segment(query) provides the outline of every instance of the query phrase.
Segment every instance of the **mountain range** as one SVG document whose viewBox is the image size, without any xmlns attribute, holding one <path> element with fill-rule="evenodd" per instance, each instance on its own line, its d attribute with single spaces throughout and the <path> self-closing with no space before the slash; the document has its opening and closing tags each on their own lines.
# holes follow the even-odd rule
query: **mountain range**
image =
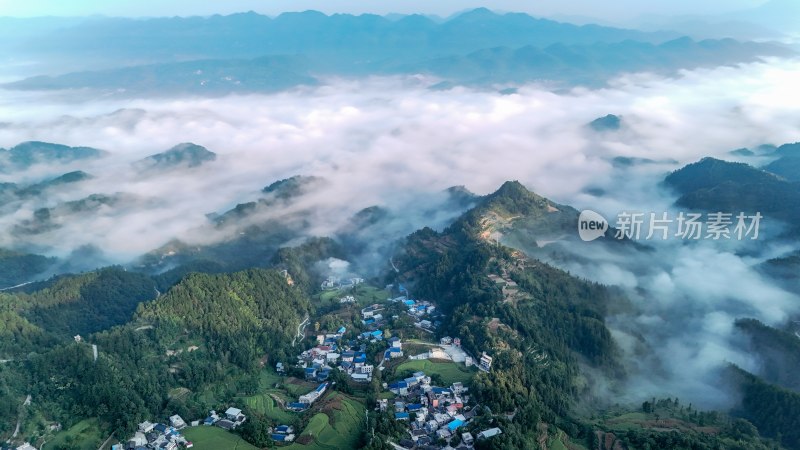
<svg viewBox="0 0 800 450">
<path fill-rule="evenodd" d="M 560 87 L 577 85 L 598 86 L 621 73 L 647 71 L 672 75 L 682 69 L 755 62 L 767 57 L 792 57 L 795 51 L 775 43 L 742 42 L 731 39 L 695 41 L 674 33 L 638 31 L 593 25 L 576 26 L 516 13 L 498 14 L 485 9 L 475 9 L 439 23 L 418 14 L 395 19 L 371 15 L 322 14 L 318 12 L 286 13 L 274 18 L 251 13 L 224 16 L 154 19 L 122 19 L 96 18 L 48 30 L 43 36 L 12 39 L 7 48 L 53 62 L 64 56 L 84 62 L 81 66 L 71 65 L 68 60 L 55 67 L 42 68 L 43 75 L 29 77 L 2 85 L 6 89 L 40 90 L 87 89 L 118 95 L 175 95 L 184 94 L 221 95 L 232 93 L 272 92 L 305 85 L 317 85 L 330 77 L 430 74 L 445 83 L 487 86 L 500 83 L 522 83 L 535 81 Z"/>
</svg>

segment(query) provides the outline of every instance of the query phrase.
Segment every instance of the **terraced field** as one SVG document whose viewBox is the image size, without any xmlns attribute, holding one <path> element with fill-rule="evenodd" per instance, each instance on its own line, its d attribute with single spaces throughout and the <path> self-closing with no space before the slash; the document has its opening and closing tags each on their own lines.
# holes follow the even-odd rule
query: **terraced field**
<svg viewBox="0 0 800 450">
<path fill-rule="evenodd" d="M 258 412 L 280 423 L 290 422 L 294 416 L 289 412 L 285 410 L 271 397 L 269 393 L 263 393 L 247 397 L 241 397 L 241 401 L 250 409 Z"/>
<path fill-rule="evenodd" d="M 357 401 L 337 393 L 328 398 L 321 406 L 321 412 L 314 415 L 307 426 L 298 437 L 300 442 L 309 441 L 305 444 L 296 443 L 287 448 L 294 450 L 333 450 L 353 448 L 357 447 L 364 419 L 364 406 Z"/>
</svg>

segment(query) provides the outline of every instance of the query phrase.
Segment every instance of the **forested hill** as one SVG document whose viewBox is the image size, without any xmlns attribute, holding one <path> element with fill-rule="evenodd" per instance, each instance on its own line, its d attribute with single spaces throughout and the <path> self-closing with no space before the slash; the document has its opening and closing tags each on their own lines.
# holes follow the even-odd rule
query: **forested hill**
<svg viewBox="0 0 800 450">
<path fill-rule="evenodd" d="M 568 206 L 559 205 L 528 190 L 518 182 L 507 182 L 496 192 L 486 197 L 441 233 L 425 228 L 408 237 L 402 252 L 393 259 L 400 268 L 393 280 L 407 287 L 413 297 L 435 299 L 446 314 L 443 333 L 460 337 L 462 346 L 470 353 L 479 357 L 484 351 L 493 358 L 492 371 L 479 373 L 472 381 L 473 391 L 485 411 L 490 413 L 504 432 L 480 448 L 540 448 L 554 435 L 567 435 L 572 442 L 594 449 L 630 448 L 753 449 L 778 448 L 772 443 L 764 441 L 750 423 L 717 413 L 685 413 L 684 409 L 658 412 L 664 417 L 673 417 L 683 428 L 682 433 L 667 433 L 657 427 L 637 425 L 635 429 L 620 432 L 615 423 L 590 419 L 579 411 L 597 411 L 604 403 L 594 396 L 603 390 L 613 397 L 615 382 L 625 380 L 626 374 L 617 347 L 605 322 L 609 306 L 628 302 L 623 294 L 614 289 L 580 279 L 500 243 L 504 233 L 523 227 L 534 234 L 558 232 L 567 227 L 574 230 L 577 212 Z M 763 420 L 762 416 L 748 411 L 748 419 Z M 643 413 L 652 414 L 654 408 L 643 405 Z M 714 435 L 702 430 L 710 425 L 714 427 Z M 605 382 L 611 383 L 600 390 L 592 389 Z M 662 409 L 668 403 L 658 402 Z"/>
<path fill-rule="evenodd" d="M 19 405 L 18 398 L 31 394 L 38 406 L 48 411 L 48 418 L 69 427 L 82 418 L 99 416 L 110 429 L 119 429 L 125 434 L 143 420 L 178 413 L 187 417 L 199 417 L 216 407 L 213 396 L 207 398 L 189 393 L 218 392 L 226 398 L 232 394 L 226 390 L 229 386 L 238 392 L 256 384 L 259 361 L 287 360 L 296 353 L 291 348 L 292 339 L 309 309 L 308 299 L 280 271 L 259 269 L 227 274 L 189 274 L 164 294 L 149 302 L 141 303 L 135 313 L 137 294 L 156 296 L 154 280 L 143 275 L 111 268 L 95 272 L 54 280 L 31 294 L 1 294 L 0 299 L 0 357 L 12 357 L 12 362 L 0 365 L 0 404 L 7 402 L 9 408 L 0 408 L 0 432 L 8 432 Z M 126 323 L 101 332 L 83 335 L 79 343 L 66 333 L 93 321 L 92 310 L 111 311 L 128 308 L 126 314 L 106 316 Z M 121 288 L 131 296 L 122 302 L 116 290 Z M 88 343 L 98 346 L 98 357 L 95 362 Z M 180 398 L 174 398 L 169 392 L 184 392 Z M 120 303 L 116 305 L 102 303 L 100 299 Z M 140 293 L 135 290 L 137 281 L 142 284 Z"/>
<path fill-rule="evenodd" d="M 572 410 L 579 396 L 587 393 L 586 384 L 580 385 L 580 362 L 594 366 L 609 374 L 622 375 L 615 346 L 604 321 L 605 306 L 615 294 L 602 286 L 581 280 L 489 239 L 488 222 L 494 218 L 518 217 L 514 220 L 550 221 L 549 214 L 554 214 L 564 220 L 572 220 L 572 211 L 530 192 L 517 182 L 508 182 L 440 233 L 425 228 L 408 237 L 400 263 L 400 281 L 406 283 L 415 297 L 436 299 L 447 314 L 446 330 L 461 338 L 463 346 L 476 355 L 486 352 L 494 357 L 493 371 L 477 375 L 473 384 L 482 402 L 494 412 L 515 412 L 514 418 L 497 441 L 499 448 L 534 448 L 539 432 L 530 425 L 542 422 L 571 429 L 580 440 L 591 437 L 572 420 Z"/>
<path fill-rule="evenodd" d="M 230 274 L 191 274 L 156 301 L 140 305 L 134 321 L 142 326 L 154 326 L 160 340 L 166 342 L 184 335 L 199 340 L 218 356 L 229 356 L 232 362 L 246 368 L 254 364 L 263 353 L 279 353 L 291 339 L 309 309 L 308 301 L 299 289 L 291 285 L 281 273 L 273 270 L 252 269 Z"/>
<path fill-rule="evenodd" d="M 36 285 L 30 293 L 21 292 L 0 294 L 0 313 L 3 317 L 3 322 L 0 326 L 0 359 L 18 357 L 32 351 L 39 351 L 60 340 L 72 339 L 74 335 L 86 335 L 130 322 L 138 304 L 156 297 L 155 282 L 145 275 L 126 271 L 119 267 L 110 267 L 93 272 L 59 277 Z"/>
</svg>

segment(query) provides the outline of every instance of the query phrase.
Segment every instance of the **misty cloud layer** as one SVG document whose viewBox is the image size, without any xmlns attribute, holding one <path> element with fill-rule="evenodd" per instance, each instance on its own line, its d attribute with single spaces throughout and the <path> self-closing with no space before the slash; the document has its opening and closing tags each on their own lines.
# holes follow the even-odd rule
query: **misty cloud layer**
<svg viewBox="0 0 800 450">
<path fill-rule="evenodd" d="M 41 167 L 0 177 L 3 182 L 32 183 L 79 168 L 97 177 L 47 196 L 45 203 L 25 199 L 13 213 L 0 217 L 0 247 L 17 247 L 21 243 L 11 232 L 16 224 L 31 218 L 34 210 L 97 193 L 128 193 L 136 199 L 122 208 L 102 208 L 93 215 L 69 218 L 60 229 L 26 238 L 26 242 L 60 256 L 91 243 L 117 262 L 126 262 L 175 238 L 197 244 L 225 238 L 206 227 L 208 213 L 222 213 L 239 203 L 258 199 L 260 189 L 276 180 L 297 174 L 322 176 L 328 180 L 326 187 L 291 204 L 290 209 L 314 208 L 311 234 L 332 234 L 360 209 L 379 204 L 406 213 L 407 222 L 397 232 L 407 232 L 424 225 L 444 225 L 453 212 L 426 219 L 414 215 L 437 204 L 431 193 L 460 184 L 481 195 L 491 192 L 507 179 L 517 179 L 539 194 L 580 209 L 591 208 L 612 217 L 621 210 L 668 211 L 674 198 L 657 185 L 666 173 L 707 155 L 732 159 L 727 153 L 735 148 L 800 141 L 800 98 L 796 88 L 800 63 L 775 62 L 684 73 L 675 80 L 635 74 L 615 81 L 612 88 L 552 93 L 531 84 L 510 95 L 460 88 L 442 92 L 426 89 L 437 81 L 420 78 L 375 78 L 361 81 L 329 80 L 326 86 L 271 95 L 121 101 L 0 92 L 0 147 L 10 147 L 28 139 L 95 147 L 111 152 L 109 157 L 68 167 Z M 736 317 L 754 317 L 773 325 L 785 321 L 799 306 L 798 297 L 757 276 L 750 266 L 779 250 L 767 248 L 751 258 L 737 257 L 737 249 L 705 244 L 685 246 L 670 241 L 646 256 L 595 251 L 590 264 L 575 262 L 566 265 L 574 273 L 626 289 L 634 306 L 609 319 L 617 340 L 633 364 L 632 398 L 659 393 L 683 395 L 709 406 L 720 405 L 723 397 L 715 387 L 714 371 L 728 360 L 755 371 L 759 362 L 739 351 L 732 325 Z M 133 162 L 182 142 L 195 142 L 218 154 L 217 160 L 195 169 L 143 176 L 130 168 Z M 620 131 L 595 132 L 585 124 L 609 113 L 623 117 Z M 616 168 L 611 160 L 619 156 L 652 159 L 651 163 Z M 659 376 L 637 377 L 637 365 L 642 371 L 658 369 Z M 288 213 L 277 208 L 266 215 Z M 600 197 L 586 192 L 606 192 Z"/>
<path fill-rule="evenodd" d="M 789 96 L 800 65 L 752 65 L 686 73 L 679 79 L 654 79 L 643 74 L 618 80 L 610 90 L 575 90 L 560 95 L 529 85 L 513 95 L 459 88 L 447 92 L 426 89 L 435 80 L 383 78 L 362 81 L 331 80 L 327 87 L 262 96 L 232 96 L 218 99 L 105 101 L 93 98 L 90 102 L 19 93 L 0 98 L 0 146 L 10 147 L 27 139 L 101 148 L 112 155 L 90 164 L 76 164 L 74 167 L 33 168 L 31 171 L 3 176 L 5 182 L 33 182 L 79 168 L 98 177 L 49 198 L 50 205 L 26 205 L 10 217 L 0 219 L 0 227 L 7 231 L 11 224 L 28 216 L 34 207 L 51 206 L 58 201 L 79 199 L 93 193 L 130 192 L 149 207 L 132 211 L 115 211 L 101 220 L 92 219 L 92 234 L 86 233 L 86 224 L 68 222 L 59 233 L 37 237 L 37 243 L 64 249 L 92 242 L 124 259 L 162 244 L 205 222 L 205 214 L 224 211 L 238 203 L 253 200 L 258 190 L 273 181 L 296 174 L 317 175 L 332 181 L 322 199 L 322 204 L 335 200 L 337 213 L 318 225 L 321 233 L 367 205 L 408 203 L 422 194 L 461 184 L 478 193 L 492 192 L 506 179 L 518 179 L 536 192 L 580 208 L 591 206 L 609 214 L 627 208 L 663 208 L 672 201 L 655 188 L 655 182 L 665 172 L 707 155 L 725 155 L 728 150 L 770 142 L 771 144 L 798 140 L 797 98 Z M 192 171 L 143 178 L 129 168 L 132 162 L 182 142 L 194 142 L 220 155 L 217 161 Z M 623 128 L 618 132 L 596 134 L 584 124 L 608 112 L 623 116 Z M 638 167 L 635 174 L 620 174 L 610 160 L 618 156 L 646 158 L 663 163 Z M 587 187 L 602 187 L 609 194 L 601 200 L 585 193 Z M 6 232 L 0 235 L 0 246 L 13 246 Z"/>
</svg>

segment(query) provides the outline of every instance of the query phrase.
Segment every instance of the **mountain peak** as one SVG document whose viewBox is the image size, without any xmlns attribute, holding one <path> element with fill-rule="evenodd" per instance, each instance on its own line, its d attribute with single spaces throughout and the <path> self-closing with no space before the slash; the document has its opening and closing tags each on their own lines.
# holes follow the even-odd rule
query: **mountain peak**
<svg viewBox="0 0 800 450">
<path fill-rule="evenodd" d="M 526 188 L 522 183 L 516 180 L 510 180 L 503 183 L 499 189 L 489 196 L 494 198 L 507 196 L 524 195 L 534 194 Z"/>
<path fill-rule="evenodd" d="M 485 7 L 480 7 L 462 13 L 451 19 L 455 21 L 476 20 L 483 20 L 500 16 Z"/>
<path fill-rule="evenodd" d="M 152 169 L 161 170 L 166 170 L 179 167 L 192 168 L 198 167 L 204 163 L 216 160 L 217 155 L 204 147 L 196 144 L 187 142 L 176 145 L 165 152 L 159 153 L 147 157 L 134 164 L 139 168 L 143 170 L 148 170 Z"/>
<path fill-rule="evenodd" d="M 317 186 L 325 181 L 324 178 L 314 176 L 296 175 L 291 177 L 273 182 L 262 190 L 265 194 L 273 194 L 276 198 L 287 199 L 300 196 L 312 190 Z"/>
<path fill-rule="evenodd" d="M 620 129 L 621 125 L 621 119 L 619 116 L 612 114 L 607 115 L 594 120 L 588 124 L 593 130 L 598 131 L 615 131 Z"/>
<path fill-rule="evenodd" d="M 487 196 L 479 208 L 485 211 L 490 211 L 505 216 L 519 216 L 538 215 L 544 212 L 550 211 L 554 208 L 548 200 L 527 189 L 523 184 L 516 180 L 507 181 L 495 192 Z"/>
</svg>

